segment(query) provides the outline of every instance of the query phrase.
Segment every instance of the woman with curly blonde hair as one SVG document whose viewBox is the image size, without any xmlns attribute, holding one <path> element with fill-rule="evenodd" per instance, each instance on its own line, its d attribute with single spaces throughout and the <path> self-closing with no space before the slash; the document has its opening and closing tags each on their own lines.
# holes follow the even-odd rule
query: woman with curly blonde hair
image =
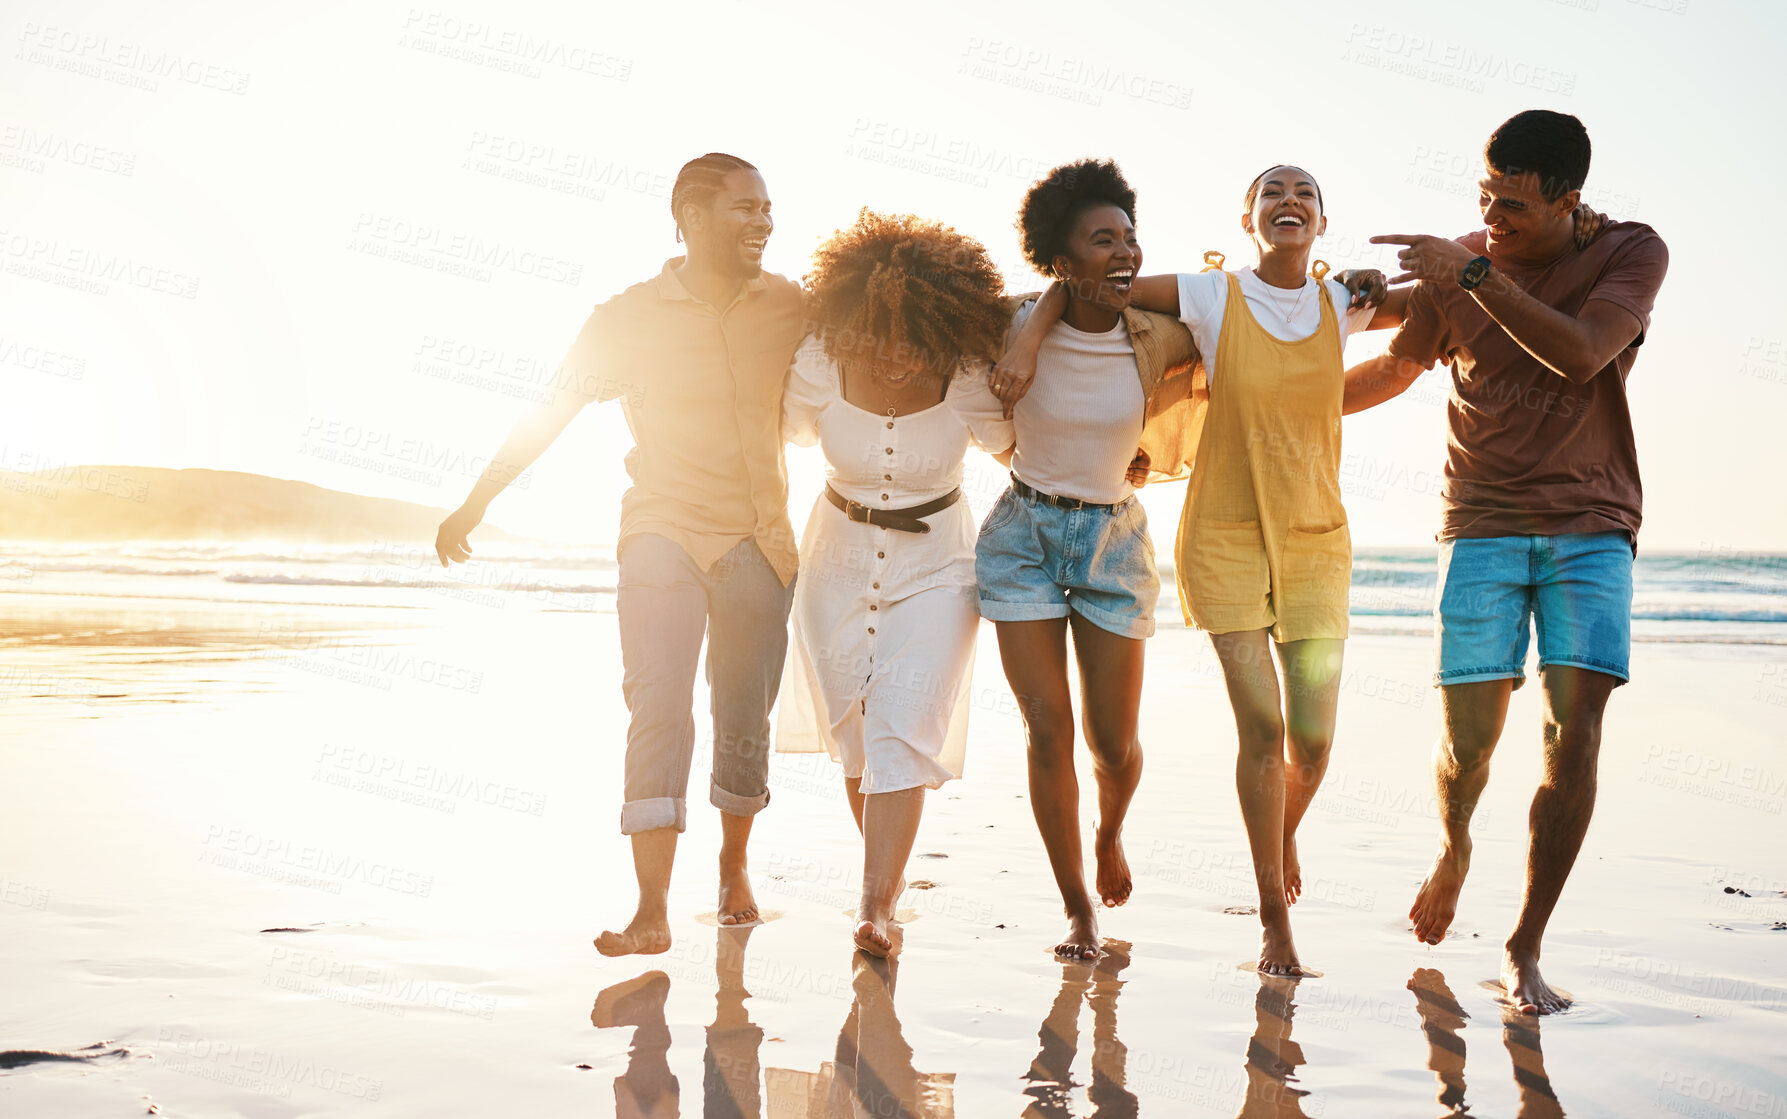
<svg viewBox="0 0 1787 1119">
<path fill-rule="evenodd" d="M 977 626 L 974 520 L 960 490 L 965 455 L 971 444 L 996 454 L 1010 450 L 1014 432 L 985 377 L 1009 321 L 999 273 L 979 243 L 940 223 L 865 211 L 818 249 L 806 284 L 815 330 L 796 352 L 784 398 L 783 433 L 790 442 L 824 449 L 829 479 L 807 523 L 794 605 L 794 633 L 778 731 L 778 751 L 825 751 L 842 763 L 848 800 L 864 842 L 864 875 L 854 940 L 863 951 L 883 957 L 893 949 L 888 929 L 922 813 L 924 792 L 962 774 L 969 683 Z"/>
</svg>

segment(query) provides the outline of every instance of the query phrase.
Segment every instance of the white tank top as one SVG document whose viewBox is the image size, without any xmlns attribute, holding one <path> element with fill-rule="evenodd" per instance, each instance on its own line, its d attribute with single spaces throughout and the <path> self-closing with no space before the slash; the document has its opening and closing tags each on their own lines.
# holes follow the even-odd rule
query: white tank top
<svg viewBox="0 0 1787 1119">
<path fill-rule="evenodd" d="M 1134 493 L 1124 476 L 1138 449 L 1143 428 L 1145 401 L 1126 324 L 1120 321 L 1112 330 L 1100 333 L 1082 332 L 1063 322 L 1054 323 L 1039 350 L 1035 380 L 1012 414 L 1017 432 L 1012 470 L 1022 482 L 1044 493 L 1102 504 L 1121 502 Z"/>
</svg>

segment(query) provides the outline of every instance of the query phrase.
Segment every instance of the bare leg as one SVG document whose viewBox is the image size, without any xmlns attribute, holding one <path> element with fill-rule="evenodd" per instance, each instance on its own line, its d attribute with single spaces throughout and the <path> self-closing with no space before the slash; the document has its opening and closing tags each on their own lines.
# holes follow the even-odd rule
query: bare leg
<svg viewBox="0 0 1787 1119">
<path fill-rule="evenodd" d="M 1285 677 L 1286 745 L 1283 857 L 1286 902 L 1294 905 L 1303 891 L 1295 834 L 1325 774 L 1336 724 L 1344 641 L 1336 639 L 1309 639 L 1276 646 Z"/>
<path fill-rule="evenodd" d="M 844 777 L 843 781 L 852 815 L 860 835 L 864 834 L 864 818 L 865 796 L 860 790 L 861 778 Z M 906 881 L 903 874 L 904 864 L 902 862 L 902 872 L 895 886 L 894 899 L 895 904 L 906 889 Z"/>
<path fill-rule="evenodd" d="M 1003 666 L 1025 724 L 1028 748 L 1029 788 L 1032 807 L 1069 921 L 1067 934 L 1055 947 L 1056 954 L 1069 958 L 1088 960 L 1097 958 L 1099 942 L 1094 904 L 1086 889 L 1078 807 L 1078 788 L 1075 770 L 1073 712 L 1068 684 L 1066 644 L 1067 618 L 996 624 Z"/>
<path fill-rule="evenodd" d="M 1541 977 L 1538 964 L 1544 932 L 1581 846 L 1593 813 L 1596 794 L 1599 744 L 1604 708 L 1618 680 L 1610 675 L 1576 667 L 1553 665 L 1542 670 L 1544 713 L 1544 765 L 1542 779 L 1531 806 L 1529 821 L 1531 835 L 1524 888 L 1515 927 L 1505 944 L 1500 976 L 1511 1003 L 1525 1014 L 1542 1014 L 1566 1008 L 1570 1001 L 1549 987 Z"/>
<path fill-rule="evenodd" d="M 747 846 L 754 816 L 738 815 L 722 811 L 720 815 L 722 826 L 722 843 L 719 858 L 718 923 L 722 925 L 739 925 L 756 921 L 759 915 L 749 879 Z"/>
<path fill-rule="evenodd" d="M 1083 731 L 1092 753 L 1098 793 L 1098 817 L 1095 838 L 1096 880 L 1100 899 L 1107 906 L 1123 905 L 1129 898 L 1134 884 L 1121 842 L 1121 830 L 1142 773 L 1143 753 L 1136 734 L 1143 677 L 1145 641 L 1116 635 L 1075 613 L 1071 617 L 1074 648 L 1081 675 Z"/>
<path fill-rule="evenodd" d="M 872 955 L 885 958 L 893 948 L 886 931 L 904 880 L 903 873 L 919 827 L 926 789 L 920 786 L 903 790 L 866 795 L 863 799 L 864 863 L 863 889 L 854 936 L 857 947 Z"/>
<path fill-rule="evenodd" d="M 1438 852 L 1408 914 L 1418 939 L 1431 944 L 1440 943 L 1452 921 L 1469 866 L 1471 847 L 1469 825 L 1488 778 L 1490 760 L 1502 730 L 1514 681 L 1494 680 L 1442 686 L 1443 730 L 1433 760 L 1441 836 Z"/>
<path fill-rule="evenodd" d="M 1267 630 L 1212 635 L 1212 642 L 1222 667 L 1237 727 L 1239 746 L 1236 770 L 1236 786 L 1251 851 L 1259 897 L 1262 938 L 1258 966 L 1261 973 L 1299 976 L 1303 974 L 1292 939 L 1283 879 L 1284 791 L 1284 723 L 1280 712 L 1278 678 L 1272 662 Z"/>
<path fill-rule="evenodd" d="M 593 941 L 598 951 L 607 956 L 663 953 L 670 947 L 671 936 L 667 915 L 667 895 L 679 832 L 674 828 L 661 828 L 634 833 L 631 840 L 639 897 L 636 913 L 626 928 L 619 932 L 604 931 Z"/>
<path fill-rule="evenodd" d="M 846 776 L 843 780 L 847 799 L 852 816 L 860 835 L 864 832 L 864 794 L 860 791 L 861 778 L 853 778 Z"/>
</svg>

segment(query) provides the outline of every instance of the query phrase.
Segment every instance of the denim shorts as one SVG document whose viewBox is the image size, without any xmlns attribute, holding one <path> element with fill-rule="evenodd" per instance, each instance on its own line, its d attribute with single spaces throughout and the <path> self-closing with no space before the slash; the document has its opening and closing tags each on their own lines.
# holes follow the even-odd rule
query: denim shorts
<svg viewBox="0 0 1787 1119">
<path fill-rule="evenodd" d="M 1512 678 L 1517 689 L 1524 681 L 1530 624 L 1537 629 L 1540 665 L 1574 666 L 1612 675 L 1623 683 L 1628 677 L 1634 548 L 1626 533 L 1613 531 L 1546 536 L 1512 536 L 1441 541 L 1436 602 L 1437 686 Z"/>
<path fill-rule="evenodd" d="M 980 529 L 975 553 L 980 615 L 995 622 L 1026 621 L 1068 617 L 1070 609 L 1107 631 L 1129 638 L 1147 638 L 1155 632 L 1154 613 L 1161 587 L 1144 507 L 1133 496 L 1111 509 L 1067 509 L 1022 496 L 1009 487 L 994 505 Z"/>
</svg>

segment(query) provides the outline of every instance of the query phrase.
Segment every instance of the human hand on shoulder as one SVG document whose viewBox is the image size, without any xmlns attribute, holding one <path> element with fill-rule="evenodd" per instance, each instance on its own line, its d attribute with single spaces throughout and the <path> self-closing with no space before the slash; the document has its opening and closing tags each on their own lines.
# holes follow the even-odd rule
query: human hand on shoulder
<svg viewBox="0 0 1787 1119">
<path fill-rule="evenodd" d="M 1348 269 L 1335 273 L 1333 279 L 1345 287 L 1349 294 L 1347 306 L 1349 310 L 1367 306 L 1376 307 L 1383 303 L 1389 291 L 1388 280 L 1380 269 Z"/>
<path fill-rule="evenodd" d="M 1589 247 L 1612 220 L 1608 215 L 1601 213 L 1584 203 L 1579 203 L 1572 215 L 1575 247 L 1580 251 Z"/>
</svg>

